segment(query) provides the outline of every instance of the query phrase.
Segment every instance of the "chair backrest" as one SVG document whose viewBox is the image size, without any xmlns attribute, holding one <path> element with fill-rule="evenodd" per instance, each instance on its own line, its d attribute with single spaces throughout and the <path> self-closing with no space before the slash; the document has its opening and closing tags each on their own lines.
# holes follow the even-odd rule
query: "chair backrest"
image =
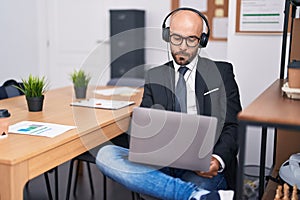
<svg viewBox="0 0 300 200">
<path fill-rule="evenodd" d="M 116 86 L 120 86 L 137 87 L 143 87 L 144 85 L 145 80 L 140 78 L 114 78 L 110 80 L 107 84 L 108 85 Z"/>
<path fill-rule="evenodd" d="M 23 87 L 23 84 L 16 81 L 12 79 L 9 80 L 5 81 L 1 87 L 0 88 L 0 99 L 2 99 L 18 96 L 25 94 L 22 91 L 14 86 Z"/>
</svg>

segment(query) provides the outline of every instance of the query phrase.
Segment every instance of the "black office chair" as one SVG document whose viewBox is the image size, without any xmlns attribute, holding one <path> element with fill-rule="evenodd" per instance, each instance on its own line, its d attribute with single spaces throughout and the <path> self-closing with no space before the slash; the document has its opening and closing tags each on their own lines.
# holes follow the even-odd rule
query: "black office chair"
<svg viewBox="0 0 300 200">
<path fill-rule="evenodd" d="M 53 199 L 50 183 L 48 174 L 52 173 L 52 172 L 54 173 L 55 195 L 55 199 L 57 200 L 59 199 L 58 194 L 58 167 L 54 167 L 54 168 L 44 173 L 45 183 L 46 181 L 47 192 L 49 200 L 53 200 Z"/>
<path fill-rule="evenodd" d="M 94 194 L 94 190 L 91 172 L 90 166 L 90 162 L 91 163 L 95 164 L 96 162 L 95 157 L 96 153 L 92 153 L 90 152 L 97 151 L 98 151 L 99 147 L 97 147 L 80 155 L 72 159 L 70 163 L 69 174 L 67 189 L 66 200 L 68 200 L 70 196 L 70 192 L 71 188 L 73 171 L 74 162 L 77 161 L 76 172 L 73 194 L 76 195 L 77 180 L 79 173 L 79 167 L 81 162 L 85 162 L 87 167 L 89 178 L 91 190 L 92 194 Z M 107 85 L 116 86 L 120 86 L 139 87 L 143 87 L 144 83 L 144 79 L 134 78 L 115 78 L 110 80 L 107 84 Z M 110 142 L 114 143 L 116 145 L 121 146 L 127 148 L 129 147 L 129 142 L 128 137 L 126 133 L 123 133 L 117 137 L 110 140 Z M 106 191 L 106 176 L 103 175 L 103 199 L 105 200 L 107 196 Z M 132 199 L 135 199 L 136 194 L 132 192 Z"/>
<path fill-rule="evenodd" d="M 75 168 L 76 170 L 75 182 L 74 183 L 73 195 L 76 195 L 77 182 L 79 173 L 80 165 L 80 163 L 85 162 L 87 167 L 89 177 L 89 181 L 92 195 L 94 195 L 94 189 L 91 171 L 90 164 L 91 163 L 95 164 L 96 162 L 95 158 L 95 154 L 90 153 L 93 151 L 95 152 L 99 149 L 97 147 L 80 155 L 74 158 L 70 161 L 69 175 L 68 180 L 67 190 L 66 199 L 68 200 L 70 197 L 71 184 L 72 184 L 73 169 L 74 163 L 77 162 L 77 164 Z M 103 174 L 103 199 L 105 200 L 106 198 L 106 178 Z"/>
<path fill-rule="evenodd" d="M 15 87 L 16 86 L 23 88 L 23 84 L 16 81 L 12 79 L 9 80 L 5 81 L 1 87 L 0 88 L 0 100 L 3 99 L 9 98 L 17 96 L 24 95 L 22 91 Z"/>
</svg>

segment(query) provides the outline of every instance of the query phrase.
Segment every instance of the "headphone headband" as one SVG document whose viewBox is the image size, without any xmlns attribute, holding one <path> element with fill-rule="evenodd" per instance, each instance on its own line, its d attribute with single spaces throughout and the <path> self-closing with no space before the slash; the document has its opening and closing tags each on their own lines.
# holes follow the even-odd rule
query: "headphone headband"
<svg viewBox="0 0 300 200">
<path fill-rule="evenodd" d="M 206 17 L 199 11 L 195 9 L 186 7 L 180 7 L 182 8 L 178 8 L 169 13 L 165 18 L 162 25 L 162 37 L 164 41 L 169 42 L 170 42 L 170 38 L 169 40 L 170 34 L 170 28 L 168 27 L 166 27 L 166 22 L 169 17 L 174 13 L 181 10 L 186 10 L 191 11 L 199 15 L 203 20 L 204 21 L 207 28 L 207 33 L 203 32 L 200 36 L 199 39 L 200 37 L 199 47 L 202 48 L 206 47 L 210 34 L 210 29 L 208 21 Z"/>
</svg>

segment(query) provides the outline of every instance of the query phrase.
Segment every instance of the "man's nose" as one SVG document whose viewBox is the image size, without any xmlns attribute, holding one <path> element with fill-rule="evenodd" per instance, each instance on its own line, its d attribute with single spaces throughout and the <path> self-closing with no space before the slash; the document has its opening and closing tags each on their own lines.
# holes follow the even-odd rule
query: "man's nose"
<svg viewBox="0 0 300 200">
<path fill-rule="evenodd" d="M 185 50 L 188 48 L 186 39 L 184 38 L 180 46 L 180 49 Z"/>
</svg>

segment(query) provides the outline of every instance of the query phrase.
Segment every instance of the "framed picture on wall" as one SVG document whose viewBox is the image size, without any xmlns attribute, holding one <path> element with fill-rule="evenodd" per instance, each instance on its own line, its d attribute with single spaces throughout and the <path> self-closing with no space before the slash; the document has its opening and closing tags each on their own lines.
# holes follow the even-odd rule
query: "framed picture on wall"
<svg viewBox="0 0 300 200">
<path fill-rule="evenodd" d="M 263 0 L 237 0 L 236 13 L 236 32 L 239 33 L 257 34 L 261 33 L 266 34 L 278 33 L 282 33 L 284 20 L 284 9 L 285 1 Z"/>
</svg>

